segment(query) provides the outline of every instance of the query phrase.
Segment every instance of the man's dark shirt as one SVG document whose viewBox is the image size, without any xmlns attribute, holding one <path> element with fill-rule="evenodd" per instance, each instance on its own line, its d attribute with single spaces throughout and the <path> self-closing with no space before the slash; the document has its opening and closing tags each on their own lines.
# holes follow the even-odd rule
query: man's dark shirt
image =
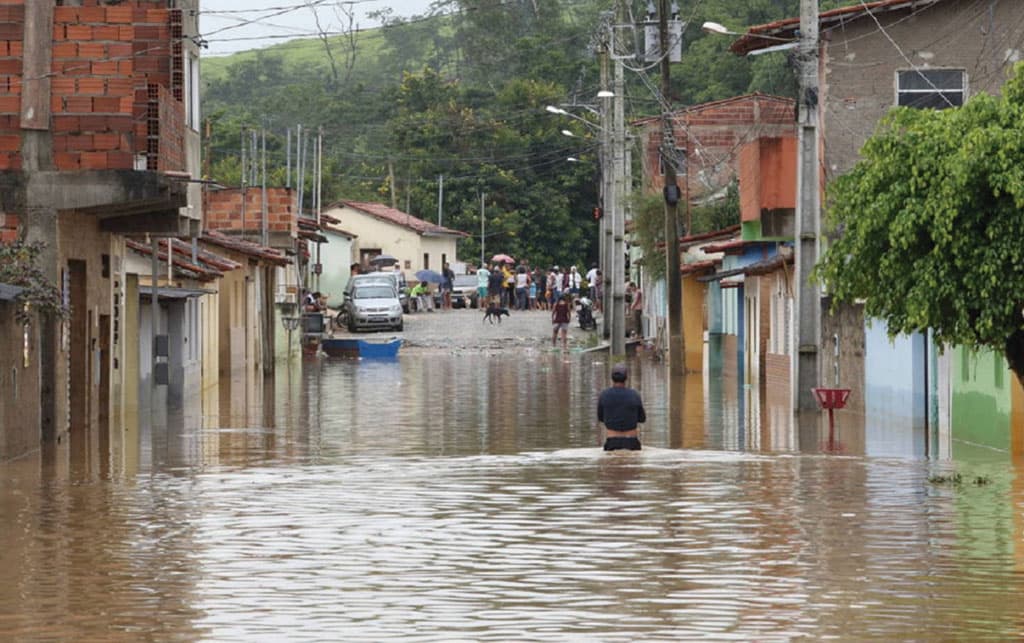
<svg viewBox="0 0 1024 643">
<path fill-rule="evenodd" d="M 603 422 L 608 429 L 619 431 L 628 431 L 636 428 L 639 423 L 647 421 L 640 394 L 634 389 L 627 387 L 613 387 L 606 388 L 599 396 L 597 413 L 599 421 Z"/>
</svg>

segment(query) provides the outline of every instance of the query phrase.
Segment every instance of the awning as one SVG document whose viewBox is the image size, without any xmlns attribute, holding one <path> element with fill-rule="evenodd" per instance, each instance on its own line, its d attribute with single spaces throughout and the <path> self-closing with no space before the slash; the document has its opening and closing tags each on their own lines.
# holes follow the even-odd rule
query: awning
<svg viewBox="0 0 1024 643">
<path fill-rule="evenodd" d="M 4 283 L 0 283 L 0 301 L 13 301 L 24 289 L 24 288 Z"/>
<path fill-rule="evenodd" d="M 182 288 L 166 286 L 157 287 L 159 300 L 182 300 L 195 297 L 199 297 L 208 294 L 216 294 L 217 291 L 204 289 L 188 288 Z M 151 300 L 153 290 L 152 286 L 139 286 L 139 293 L 140 299 Z"/>
<path fill-rule="evenodd" d="M 714 274 L 697 277 L 697 282 L 708 282 L 717 281 L 726 278 L 745 274 L 746 267 L 741 268 L 721 271 Z"/>
</svg>

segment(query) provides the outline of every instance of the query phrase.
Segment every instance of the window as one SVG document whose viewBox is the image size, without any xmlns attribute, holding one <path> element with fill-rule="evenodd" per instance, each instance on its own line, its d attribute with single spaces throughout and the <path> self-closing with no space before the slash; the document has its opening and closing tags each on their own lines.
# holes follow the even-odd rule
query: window
<svg viewBox="0 0 1024 643">
<path fill-rule="evenodd" d="M 962 70 L 938 69 L 922 69 L 897 72 L 897 105 L 921 109 L 943 109 L 963 105 L 966 92 L 966 73 Z"/>
<path fill-rule="evenodd" d="M 186 62 L 185 78 L 186 84 L 186 97 L 185 104 L 187 125 L 192 129 L 198 131 L 200 128 L 200 89 L 199 58 L 191 54 L 186 54 L 185 62 Z"/>
</svg>

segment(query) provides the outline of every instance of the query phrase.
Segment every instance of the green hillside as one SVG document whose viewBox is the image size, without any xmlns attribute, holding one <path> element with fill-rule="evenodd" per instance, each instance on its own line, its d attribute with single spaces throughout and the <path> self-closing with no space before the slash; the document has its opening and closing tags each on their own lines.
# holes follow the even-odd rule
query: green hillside
<svg viewBox="0 0 1024 643">
<path fill-rule="evenodd" d="M 443 176 L 444 224 L 477 235 L 481 194 L 486 195 L 488 248 L 531 257 L 540 262 L 587 263 L 596 255 L 596 224 L 589 215 L 599 203 L 596 122 L 589 126 L 578 121 L 594 119 L 585 105 L 594 105 L 600 77 L 596 46 L 612 5 L 596 0 L 504 0 L 452 0 L 452 12 L 440 17 L 394 22 L 384 27 L 335 38 L 295 40 L 260 50 L 203 60 L 203 110 L 213 133 L 206 146 L 212 177 L 226 184 L 240 184 L 242 140 L 250 147 L 252 130 L 266 136 L 270 183 L 286 183 L 288 131 L 324 132 L 324 203 L 341 198 L 381 200 L 431 220 L 438 210 L 439 178 Z M 792 96 L 796 81 L 783 53 L 744 59 L 728 52 L 731 39 L 702 33 L 698 25 L 710 19 L 737 29 L 798 14 L 799 0 L 685 0 L 679 14 L 686 22 L 683 63 L 673 65 L 670 109 L 755 91 Z M 630 59 L 626 64 L 626 119 L 632 120 L 660 112 L 658 69 Z M 545 105 L 580 105 L 575 121 L 547 113 Z M 460 256 L 476 256 L 481 239 L 472 235 L 460 249 Z M 645 16 L 645 2 L 628 8 L 634 16 Z M 562 129 L 573 129 L 576 138 L 562 136 Z"/>
</svg>

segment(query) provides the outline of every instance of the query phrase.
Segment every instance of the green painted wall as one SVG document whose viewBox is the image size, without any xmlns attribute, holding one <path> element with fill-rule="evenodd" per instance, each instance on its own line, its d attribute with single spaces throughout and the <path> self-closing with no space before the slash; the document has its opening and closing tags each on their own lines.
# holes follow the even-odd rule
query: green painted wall
<svg viewBox="0 0 1024 643">
<path fill-rule="evenodd" d="M 1013 377 L 1002 354 L 989 351 L 974 352 L 958 346 L 952 352 L 953 360 L 951 417 L 954 458 L 967 460 L 990 459 L 986 456 L 1003 457 L 998 453 L 992 453 L 993 448 L 1008 456 L 1010 449 L 1011 382 Z"/>
</svg>

